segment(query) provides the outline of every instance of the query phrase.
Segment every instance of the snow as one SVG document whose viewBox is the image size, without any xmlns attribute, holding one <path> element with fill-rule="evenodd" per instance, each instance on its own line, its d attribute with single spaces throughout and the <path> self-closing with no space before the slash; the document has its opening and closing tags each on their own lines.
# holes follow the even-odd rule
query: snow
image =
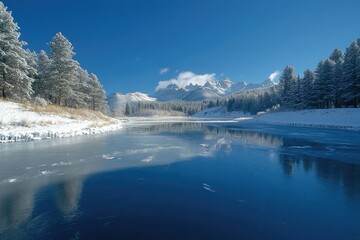
<svg viewBox="0 0 360 240">
<path fill-rule="evenodd" d="M 314 127 L 339 128 L 360 129 L 360 108 L 342 108 L 338 109 L 316 109 L 306 110 L 287 112 L 272 112 L 259 115 L 255 117 L 249 121 L 256 123 L 297 126 Z"/>
<path fill-rule="evenodd" d="M 334 128 L 355 129 L 360 129 L 360 108 L 350 108 L 328 109 L 315 109 L 281 112 L 268 112 L 255 115 L 245 114 L 242 112 L 228 112 L 226 107 L 214 107 L 202 111 L 192 116 L 193 118 L 220 119 L 229 119 L 241 122 L 245 121 L 251 123 L 253 123 L 283 125 L 293 126 L 316 127 Z"/>
<path fill-rule="evenodd" d="M 34 111 L 19 103 L 4 101 L 0 101 L 0 143 L 23 141 L 30 141 L 54 138 L 74 137 L 75 136 L 96 134 L 116 130 L 122 128 L 122 122 L 118 120 L 110 118 L 98 118 L 90 113 L 88 118 L 81 117 L 75 114 L 64 113 L 64 114 L 49 112 Z"/>
<path fill-rule="evenodd" d="M 151 97 L 144 93 L 139 92 L 136 92 L 132 93 L 123 94 L 119 93 L 115 93 L 110 96 L 108 100 L 109 106 L 111 111 L 114 112 L 123 114 L 127 103 L 135 103 L 145 101 L 156 101 L 157 99 Z"/>
<path fill-rule="evenodd" d="M 166 84 L 161 87 L 158 86 L 156 91 L 154 95 L 157 99 L 159 101 L 184 100 L 182 101 L 200 101 L 208 99 L 213 99 L 218 98 L 222 96 L 226 96 L 243 91 L 260 89 L 269 88 L 276 85 L 276 84 L 273 80 L 269 79 L 261 83 L 247 83 L 243 81 L 242 82 L 234 83 L 229 79 L 225 78 L 225 79 L 219 81 L 214 78 L 210 78 L 205 81 L 181 81 L 181 84 L 177 83 L 180 81 L 171 81 L 171 84 Z"/>
</svg>

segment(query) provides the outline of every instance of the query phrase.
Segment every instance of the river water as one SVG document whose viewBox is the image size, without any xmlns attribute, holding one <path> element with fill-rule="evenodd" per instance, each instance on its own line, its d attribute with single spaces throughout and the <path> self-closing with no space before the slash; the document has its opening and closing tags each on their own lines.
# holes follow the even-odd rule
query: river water
<svg viewBox="0 0 360 240">
<path fill-rule="evenodd" d="M 0 145 L 0 239 L 208 239 L 360 239 L 360 133 L 353 131 L 216 122 L 135 122 L 127 124 L 122 130 L 113 133 L 64 139 L 6 144 Z"/>
</svg>

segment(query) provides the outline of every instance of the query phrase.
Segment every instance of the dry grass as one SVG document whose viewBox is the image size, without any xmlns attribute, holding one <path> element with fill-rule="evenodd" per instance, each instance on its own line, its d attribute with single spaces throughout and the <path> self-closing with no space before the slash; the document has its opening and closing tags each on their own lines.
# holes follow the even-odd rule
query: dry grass
<svg viewBox="0 0 360 240">
<path fill-rule="evenodd" d="M 100 112 L 93 111 L 88 109 L 77 109 L 59 106 L 57 105 L 51 105 L 41 106 L 27 102 L 22 102 L 21 105 L 26 109 L 30 111 L 39 113 L 40 114 L 50 114 L 67 117 L 73 119 L 78 120 L 99 121 L 105 122 L 108 124 L 112 124 L 116 122 L 115 120 L 107 116 Z"/>
<path fill-rule="evenodd" d="M 61 116 L 76 120 L 84 121 L 85 120 L 92 122 L 95 127 L 117 124 L 117 120 L 107 116 L 100 112 L 94 111 L 87 109 L 77 109 L 59 106 L 50 104 L 43 106 L 26 101 L 14 100 L 10 100 L 12 101 L 6 99 L 0 98 L 0 101 L 4 102 L 6 101 L 18 103 L 28 111 L 35 112 L 41 114 Z M 23 121 L 17 123 L 17 125 L 25 126 L 29 126 L 31 124 L 25 120 L 21 120 Z M 44 125 L 50 125 L 55 124 L 51 121 L 44 121 L 39 124 Z M 0 122 L 0 128 L 3 124 L 3 122 Z"/>
</svg>

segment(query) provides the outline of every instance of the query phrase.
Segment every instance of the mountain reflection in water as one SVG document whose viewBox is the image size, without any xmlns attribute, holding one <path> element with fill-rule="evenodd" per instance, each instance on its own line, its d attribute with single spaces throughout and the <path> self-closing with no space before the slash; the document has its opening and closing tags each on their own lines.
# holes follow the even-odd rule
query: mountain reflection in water
<svg viewBox="0 0 360 240">
<path fill-rule="evenodd" d="M 252 164 L 258 164 L 262 170 L 278 162 L 278 169 L 288 181 L 298 176 L 305 179 L 314 178 L 312 181 L 333 189 L 338 193 L 340 189 L 346 199 L 356 204 L 358 212 L 360 208 L 360 145 L 357 133 L 328 130 L 318 130 L 282 128 L 266 128 L 260 129 L 254 126 L 239 126 L 235 124 L 197 123 L 193 122 L 179 123 L 158 123 L 129 125 L 117 133 L 50 141 L 0 145 L 0 235 L 7 239 L 37 237 L 36 232 L 41 232 L 52 227 L 52 224 L 63 221 L 67 222 L 78 221 L 87 210 L 82 205 L 84 192 L 89 191 L 93 188 L 87 185 L 87 179 L 96 177 L 102 173 L 119 171 L 119 174 L 126 169 L 137 169 L 166 166 L 188 162 L 215 160 L 218 166 L 248 161 Z M 102 195 L 98 185 L 94 194 Z M 213 193 L 217 193 L 208 184 L 204 183 Z M 267 173 L 277 175 L 277 171 Z M 238 170 L 234 167 L 232 175 Z M 204 170 L 208 163 L 204 162 Z"/>
</svg>

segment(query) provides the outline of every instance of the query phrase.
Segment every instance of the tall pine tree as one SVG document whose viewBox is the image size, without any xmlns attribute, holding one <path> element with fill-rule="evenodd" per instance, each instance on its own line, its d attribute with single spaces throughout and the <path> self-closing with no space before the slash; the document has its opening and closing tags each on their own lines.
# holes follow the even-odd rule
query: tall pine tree
<svg viewBox="0 0 360 240">
<path fill-rule="evenodd" d="M 50 60 L 47 54 L 44 50 L 41 50 L 38 56 L 37 73 L 38 73 L 34 83 L 33 84 L 33 88 L 35 95 L 41 97 L 45 99 L 50 100 L 50 94 L 48 90 L 51 86 L 49 86 L 49 81 L 50 75 L 49 71 L 50 65 Z"/>
<path fill-rule="evenodd" d="M 280 93 L 280 105 L 285 108 L 293 108 L 294 104 L 294 94 L 296 77 L 295 76 L 295 71 L 294 67 L 290 66 L 286 66 L 280 78 L 280 81 L 278 86 L 278 90 Z"/>
<path fill-rule="evenodd" d="M 341 86 L 343 83 L 344 79 L 342 73 L 343 75 L 342 69 L 343 71 L 344 54 L 339 49 L 335 49 L 329 58 L 330 60 L 334 61 L 335 64 L 333 70 L 332 77 L 332 81 L 330 85 L 331 91 L 330 89 L 330 93 L 334 106 L 337 108 L 341 107 L 341 103 L 340 99 L 341 95 Z"/>
<path fill-rule="evenodd" d="M 18 25 L 14 21 L 12 14 L 2 2 L 0 2 L 0 97 L 6 98 L 23 99 L 30 99 L 32 93 L 31 84 L 33 80 L 32 76 L 35 71 L 31 65 L 29 65 L 29 57 L 28 52 L 24 50 L 25 42 L 19 40 L 20 34 Z"/>
<path fill-rule="evenodd" d="M 77 70 L 79 66 L 79 63 L 73 59 L 74 54 L 72 45 L 61 33 L 57 33 L 50 44 L 51 52 L 50 57 L 51 61 L 51 65 L 49 71 L 50 78 L 49 81 L 49 91 L 51 98 L 53 102 L 59 105 L 70 106 L 74 102 L 77 97 L 74 91 L 75 86 L 77 83 Z"/>
<path fill-rule="evenodd" d="M 103 89 L 102 86 L 97 77 L 95 74 L 90 74 L 89 82 L 90 90 L 89 94 L 91 106 L 90 106 L 92 110 L 96 111 L 100 111 L 105 113 L 108 111 L 108 107 L 105 98 L 106 100 L 106 93 Z"/>
<path fill-rule="evenodd" d="M 356 107 L 358 106 L 360 98 L 360 73 L 359 75 L 360 70 L 356 71 L 359 69 L 360 57 L 360 48 L 357 42 L 353 42 L 346 50 L 345 55 L 343 67 L 343 75 L 344 81 L 341 87 L 342 93 L 341 99 L 346 106 L 352 105 Z"/>
<path fill-rule="evenodd" d="M 315 107 L 317 104 L 317 97 L 313 92 L 313 85 L 315 80 L 315 76 L 314 72 L 308 69 L 304 71 L 304 75 L 302 81 L 302 97 L 304 104 L 304 108 L 313 107 Z"/>
</svg>

